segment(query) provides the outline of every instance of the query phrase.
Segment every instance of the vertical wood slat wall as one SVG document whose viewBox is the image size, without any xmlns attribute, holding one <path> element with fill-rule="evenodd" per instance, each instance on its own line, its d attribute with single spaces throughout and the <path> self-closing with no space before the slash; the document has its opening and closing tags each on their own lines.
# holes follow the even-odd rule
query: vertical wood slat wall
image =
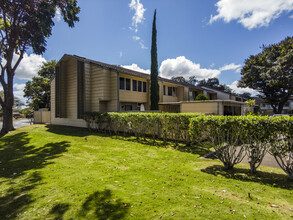
<svg viewBox="0 0 293 220">
<path fill-rule="evenodd" d="M 85 110 L 85 64 L 82 62 L 78 61 L 77 64 L 77 104 L 78 102 L 77 108 L 78 106 L 77 113 L 77 117 L 78 119 L 82 118 Z"/>
<path fill-rule="evenodd" d="M 61 91 L 61 82 L 60 84 L 61 78 L 60 80 L 61 76 L 61 63 L 60 61 L 60 66 L 58 67 L 57 65 L 56 69 L 55 86 L 55 117 L 58 118 L 58 117 L 61 118 L 61 93 L 60 95 Z"/>
</svg>

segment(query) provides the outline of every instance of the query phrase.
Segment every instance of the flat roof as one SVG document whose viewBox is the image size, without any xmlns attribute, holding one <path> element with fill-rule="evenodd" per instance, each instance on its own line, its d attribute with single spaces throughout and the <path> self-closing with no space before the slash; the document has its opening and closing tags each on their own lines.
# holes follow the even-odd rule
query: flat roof
<svg viewBox="0 0 293 220">
<path fill-rule="evenodd" d="M 183 104 L 200 103 L 221 103 L 234 104 L 247 105 L 245 104 L 247 103 L 238 101 L 230 100 L 204 100 L 200 101 L 188 101 L 172 102 L 162 102 L 158 104 L 161 105 L 176 105 Z"/>
</svg>

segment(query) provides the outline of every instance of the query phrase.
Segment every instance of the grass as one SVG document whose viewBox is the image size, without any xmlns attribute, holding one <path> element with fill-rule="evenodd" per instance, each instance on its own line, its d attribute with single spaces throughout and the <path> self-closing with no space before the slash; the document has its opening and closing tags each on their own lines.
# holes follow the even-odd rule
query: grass
<svg viewBox="0 0 293 220">
<path fill-rule="evenodd" d="M 0 219 L 214 219 L 290 219 L 293 214 L 293 184 L 281 170 L 262 166 L 256 175 L 250 175 L 248 165 L 239 165 L 232 171 L 224 171 L 219 161 L 199 158 L 209 149 L 197 147 L 188 148 L 181 145 L 173 148 L 172 144 L 152 146 L 147 142 L 139 143 L 132 137 L 112 137 L 99 134 L 89 133 L 87 130 L 57 126 L 34 125 L 20 129 L 0 138 Z"/>
</svg>

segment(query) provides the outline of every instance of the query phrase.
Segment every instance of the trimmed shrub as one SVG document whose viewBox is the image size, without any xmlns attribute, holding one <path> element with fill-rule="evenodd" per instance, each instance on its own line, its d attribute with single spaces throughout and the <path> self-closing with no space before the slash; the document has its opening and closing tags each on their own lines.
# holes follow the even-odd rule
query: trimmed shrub
<svg viewBox="0 0 293 220">
<path fill-rule="evenodd" d="M 242 117 L 226 116 L 201 116 L 191 119 L 190 132 L 193 140 L 200 136 L 204 132 L 208 132 L 208 137 L 213 144 L 217 158 L 222 161 L 223 164 L 226 169 L 231 169 L 236 164 L 241 162 L 245 156 L 244 151 L 243 141 L 242 139 L 245 128 L 239 122 L 242 120 L 238 120 Z"/>
<path fill-rule="evenodd" d="M 196 101 L 205 100 L 209 100 L 209 98 L 205 95 L 201 93 L 197 95 L 195 99 Z"/>
<path fill-rule="evenodd" d="M 174 140 L 175 142 L 180 141 L 190 143 L 189 129 L 190 119 L 197 116 L 199 114 L 163 113 L 117 113 L 111 112 L 107 113 L 99 112 L 86 112 L 84 115 L 84 119 L 87 123 L 89 130 L 100 131 L 108 131 L 110 134 L 112 130 L 116 135 L 120 132 L 127 133 L 133 135 L 137 137 L 137 139 L 141 138 L 145 138 L 147 136 L 151 136 L 154 140 L 157 138 L 161 138 L 164 140 Z"/>
<path fill-rule="evenodd" d="M 269 151 L 274 157 L 279 165 L 283 170 L 289 177 L 292 181 L 293 179 L 293 118 L 289 116 L 279 116 L 277 117 L 272 117 L 271 121 L 273 126 L 272 127 L 273 132 L 272 130 L 273 135 L 271 136 L 270 143 L 270 147 Z"/>
</svg>

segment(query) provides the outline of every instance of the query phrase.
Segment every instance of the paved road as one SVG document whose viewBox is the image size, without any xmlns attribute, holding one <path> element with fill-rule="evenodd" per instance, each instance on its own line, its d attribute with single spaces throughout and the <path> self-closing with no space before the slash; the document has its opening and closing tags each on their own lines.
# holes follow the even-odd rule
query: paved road
<svg viewBox="0 0 293 220">
<path fill-rule="evenodd" d="M 29 119 L 18 119 L 13 121 L 14 127 L 15 129 L 30 125 L 30 123 Z M 2 121 L 0 121 L 0 130 L 2 127 Z"/>
</svg>

